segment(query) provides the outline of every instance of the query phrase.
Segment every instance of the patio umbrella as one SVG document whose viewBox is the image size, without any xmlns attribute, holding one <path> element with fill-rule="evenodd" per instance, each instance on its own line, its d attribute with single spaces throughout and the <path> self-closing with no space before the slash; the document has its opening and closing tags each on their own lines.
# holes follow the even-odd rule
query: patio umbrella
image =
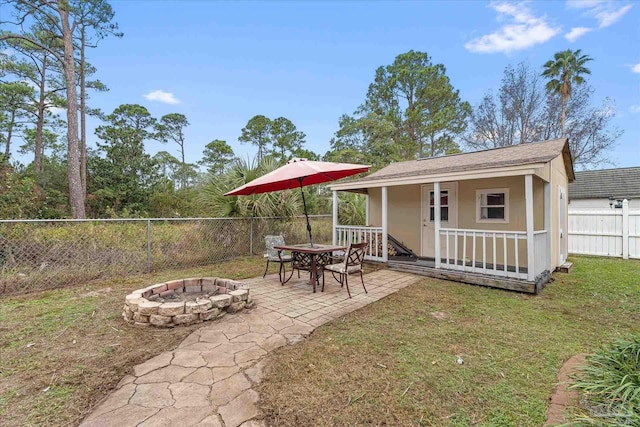
<svg viewBox="0 0 640 427">
<path fill-rule="evenodd" d="M 292 189 L 299 187 L 301 191 L 309 238 L 311 247 L 313 247 L 313 239 L 308 215 L 303 187 L 337 180 L 349 176 L 368 171 L 371 166 L 367 165 L 313 161 L 301 158 L 291 160 L 285 165 L 250 182 L 225 194 L 227 196 L 248 195 Z"/>
</svg>

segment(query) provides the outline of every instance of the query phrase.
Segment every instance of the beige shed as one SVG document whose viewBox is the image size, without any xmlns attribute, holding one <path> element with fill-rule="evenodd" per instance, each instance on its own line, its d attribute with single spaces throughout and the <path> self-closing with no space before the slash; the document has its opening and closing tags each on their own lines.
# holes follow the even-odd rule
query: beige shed
<svg viewBox="0 0 640 427">
<path fill-rule="evenodd" d="M 334 199 L 333 226 L 334 244 L 369 241 L 368 259 L 387 263 L 390 268 L 458 281 L 534 293 L 538 292 L 550 278 L 550 273 L 567 261 L 568 184 L 575 179 L 569 144 L 565 138 L 482 151 L 395 163 L 361 179 L 331 185 Z M 359 192 L 367 195 L 367 221 L 361 226 L 338 225 L 337 210 L 337 191 Z"/>
</svg>

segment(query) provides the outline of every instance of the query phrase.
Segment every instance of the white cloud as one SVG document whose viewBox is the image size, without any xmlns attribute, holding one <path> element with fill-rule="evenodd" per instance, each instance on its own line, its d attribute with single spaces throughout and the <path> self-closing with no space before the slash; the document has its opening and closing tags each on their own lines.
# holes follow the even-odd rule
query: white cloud
<svg viewBox="0 0 640 427">
<path fill-rule="evenodd" d="M 592 8 L 607 2 L 609 0 L 567 0 L 567 6 L 570 8 L 581 9 Z"/>
<path fill-rule="evenodd" d="M 633 65 L 631 67 L 632 72 L 636 73 L 640 73 L 640 63 Z"/>
<path fill-rule="evenodd" d="M 620 3 L 608 0 L 590 0 L 586 1 L 576 0 L 569 0 L 567 3 L 567 7 L 574 9 L 580 9 L 584 10 L 586 15 L 590 16 L 596 19 L 598 23 L 598 28 L 605 28 L 610 26 L 617 22 L 632 8 L 632 4 L 620 5 Z"/>
<path fill-rule="evenodd" d="M 147 100 L 151 101 L 155 101 L 168 104 L 178 104 L 181 102 L 177 99 L 176 99 L 173 93 L 162 91 L 164 90 L 156 90 L 143 95 Z"/>
<path fill-rule="evenodd" d="M 609 26 L 617 22 L 631 9 L 632 5 L 627 5 L 618 9 L 612 10 L 604 10 L 597 12 L 595 16 L 598 19 L 600 28 L 604 28 Z"/>
<path fill-rule="evenodd" d="M 587 33 L 593 30 L 593 28 L 585 27 L 575 27 L 571 29 L 571 31 L 566 34 L 565 33 L 565 37 L 568 41 L 573 42 Z"/>
<path fill-rule="evenodd" d="M 640 113 L 640 105 L 632 105 L 630 108 L 631 112 L 634 113 Z"/>
<path fill-rule="evenodd" d="M 477 53 L 494 53 L 501 52 L 506 53 L 526 49 L 549 40 L 559 33 L 560 29 L 550 26 L 543 17 L 535 17 L 525 3 L 492 2 L 488 5 L 498 13 L 497 20 L 506 22 L 502 27 L 492 33 L 474 39 L 464 44 L 467 50 Z"/>
</svg>

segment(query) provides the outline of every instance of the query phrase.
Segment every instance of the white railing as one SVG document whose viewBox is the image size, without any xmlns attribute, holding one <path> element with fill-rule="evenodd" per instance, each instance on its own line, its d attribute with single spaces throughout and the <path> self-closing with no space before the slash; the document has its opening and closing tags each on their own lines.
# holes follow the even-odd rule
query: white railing
<svg viewBox="0 0 640 427">
<path fill-rule="evenodd" d="M 547 234 L 546 230 L 534 231 L 534 277 L 536 277 L 540 274 L 546 270 L 550 269 L 550 249 L 548 245 Z"/>
<path fill-rule="evenodd" d="M 456 229 L 444 228 L 440 230 L 442 248 L 441 252 L 442 256 L 441 267 L 449 269 L 527 280 L 527 246 L 526 241 L 527 237 L 525 231 L 505 231 L 466 229 Z M 544 238 L 543 232 L 538 232 L 540 241 Z"/>
<path fill-rule="evenodd" d="M 343 225 L 338 225 L 335 230 L 338 245 L 347 246 L 352 243 L 357 243 L 368 242 L 368 249 L 365 256 L 365 259 L 373 261 L 383 261 L 382 234 L 382 227 L 353 226 Z"/>
</svg>

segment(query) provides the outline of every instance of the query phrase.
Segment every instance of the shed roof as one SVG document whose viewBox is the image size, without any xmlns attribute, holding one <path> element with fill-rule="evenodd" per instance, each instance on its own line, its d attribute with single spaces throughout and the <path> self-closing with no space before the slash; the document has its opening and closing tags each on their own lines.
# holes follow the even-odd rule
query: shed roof
<svg viewBox="0 0 640 427">
<path fill-rule="evenodd" d="M 445 173 L 470 171 L 548 162 L 563 154 L 568 177 L 571 182 L 574 178 L 572 161 L 568 145 L 567 138 L 523 144 L 500 148 L 467 153 L 393 163 L 382 169 L 353 183 L 357 184 L 396 178 L 419 176 L 430 176 Z"/>
<path fill-rule="evenodd" d="M 622 198 L 640 198 L 640 167 L 629 167 L 627 168 L 606 169 L 602 170 L 582 171 L 575 173 L 576 179 L 569 187 L 569 199 L 583 199 L 606 198 L 612 197 L 617 199 Z"/>
</svg>

